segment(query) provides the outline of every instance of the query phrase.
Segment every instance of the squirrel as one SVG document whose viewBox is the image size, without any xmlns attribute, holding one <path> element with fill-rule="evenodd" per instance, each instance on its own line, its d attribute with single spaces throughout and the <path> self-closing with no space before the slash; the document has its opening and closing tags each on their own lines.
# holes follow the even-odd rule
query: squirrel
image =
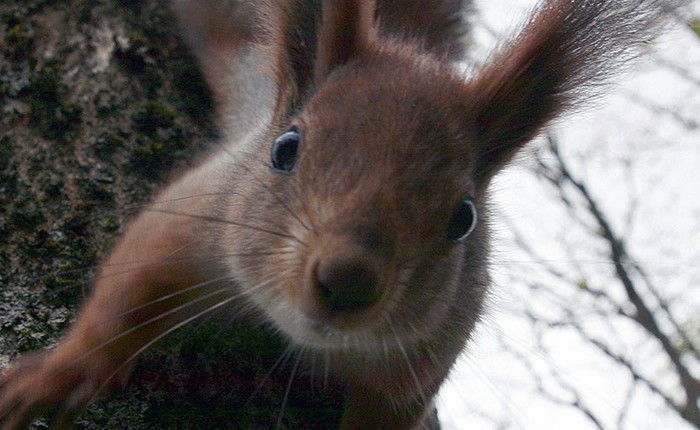
<svg viewBox="0 0 700 430">
<path fill-rule="evenodd" d="M 556 118 L 583 105 L 659 31 L 683 0 L 543 0 L 519 33 L 468 78 L 455 67 L 463 56 L 464 0 L 277 0 L 261 1 L 174 0 L 173 6 L 216 99 L 218 125 L 226 133 L 220 148 L 168 186 L 132 223 L 102 266 L 90 297 L 71 330 L 53 350 L 20 359 L 0 379 L 0 425 L 3 430 L 22 430 L 42 413 L 53 412 L 52 429 L 69 429 L 75 417 L 94 396 L 124 387 L 139 355 L 167 334 L 217 310 L 258 316 L 304 352 L 303 358 L 325 357 L 331 375 L 347 387 L 341 429 L 418 429 L 429 424 L 434 398 L 483 313 L 489 286 L 489 184 L 514 156 Z M 124 262 L 142 262 L 124 272 Z"/>
</svg>

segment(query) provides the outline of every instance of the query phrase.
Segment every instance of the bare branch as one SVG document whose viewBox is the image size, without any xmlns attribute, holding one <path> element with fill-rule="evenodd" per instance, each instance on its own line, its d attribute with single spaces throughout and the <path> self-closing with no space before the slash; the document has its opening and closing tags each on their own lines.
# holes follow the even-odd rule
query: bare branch
<svg viewBox="0 0 700 430">
<path fill-rule="evenodd" d="M 560 153 L 556 139 L 549 135 L 548 141 L 548 148 L 557 163 L 558 175 L 557 186 L 561 187 L 563 183 L 573 186 L 579 195 L 586 203 L 586 209 L 596 222 L 598 229 L 598 236 L 606 242 L 609 248 L 609 257 L 614 266 L 617 279 L 622 285 L 628 299 L 635 309 L 634 321 L 661 344 L 662 348 L 677 372 L 680 383 L 686 395 L 686 401 L 684 406 L 676 409 L 684 419 L 700 428 L 700 410 L 697 403 L 700 398 L 700 382 L 691 373 L 683 362 L 681 354 L 672 341 L 669 335 L 663 330 L 658 322 L 657 317 L 639 292 L 630 270 L 635 268 L 623 241 L 614 231 L 605 214 L 584 183 L 575 177 Z"/>
</svg>

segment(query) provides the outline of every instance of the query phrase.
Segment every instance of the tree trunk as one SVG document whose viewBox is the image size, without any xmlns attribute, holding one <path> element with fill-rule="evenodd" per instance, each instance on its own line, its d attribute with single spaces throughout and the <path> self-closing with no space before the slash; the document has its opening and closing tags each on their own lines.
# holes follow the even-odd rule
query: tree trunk
<svg viewBox="0 0 700 430">
<path fill-rule="evenodd" d="M 2 0 L 0 4 L 0 176 L 0 351 L 3 366 L 20 353 L 52 346 L 68 326 L 88 291 L 99 261 L 106 256 L 125 225 L 143 203 L 176 172 L 192 164 L 215 136 L 211 121 L 212 102 L 192 58 L 179 38 L 167 1 Z M 332 428 L 339 418 L 343 398 L 336 389 L 320 395 L 322 388 L 300 369 L 290 380 L 295 361 L 293 356 L 275 365 L 287 346 L 264 329 L 242 333 L 231 325 L 206 322 L 181 331 L 141 359 L 127 391 L 90 405 L 75 428 L 92 429 Z M 291 393 L 285 395 L 291 380 Z"/>
</svg>

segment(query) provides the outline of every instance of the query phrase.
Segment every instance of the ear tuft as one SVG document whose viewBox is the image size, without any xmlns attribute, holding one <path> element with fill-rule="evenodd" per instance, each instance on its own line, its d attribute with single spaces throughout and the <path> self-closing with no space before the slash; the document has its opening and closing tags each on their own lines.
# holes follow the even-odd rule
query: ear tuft
<svg viewBox="0 0 700 430">
<path fill-rule="evenodd" d="M 310 93 L 322 83 L 333 70 L 345 64 L 362 53 L 372 42 L 375 36 L 374 23 L 374 0 L 276 0 L 269 4 L 272 18 L 270 30 L 277 69 L 278 96 L 276 117 L 287 116 L 296 111 Z"/>
<path fill-rule="evenodd" d="M 479 182 L 485 182 L 499 170 L 529 141 L 542 131 L 551 121 L 564 112 L 574 110 L 580 105 L 601 93 L 602 85 L 627 65 L 632 58 L 639 54 L 640 48 L 657 35 L 668 22 L 668 14 L 683 5 L 687 0 L 550 0 L 543 3 L 516 38 L 477 74 L 467 89 L 469 120 L 478 144 L 478 150 L 475 158 L 474 175 Z"/>
<path fill-rule="evenodd" d="M 315 81 L 323 81 L 332 70 L 346 63 L 354 57 L 358 56 L 369 47 L 374 37 L 374 2 L 366 0 L 325 0 L 322 5 L 322 23 L 319 31 L 317 59 L 315 70 Z"/>
</svg>

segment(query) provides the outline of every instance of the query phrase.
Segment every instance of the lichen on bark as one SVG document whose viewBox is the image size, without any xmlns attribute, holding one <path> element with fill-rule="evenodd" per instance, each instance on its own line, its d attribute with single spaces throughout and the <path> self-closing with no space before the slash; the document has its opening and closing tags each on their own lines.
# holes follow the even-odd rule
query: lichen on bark
<svg viewBox="0 0 700 430">
<path fill-rule="evenodd" d="M 192 58 L 179 38 L 167 1 L 4 0 L 0 5 L 0 275 L 0 366 L 25 352 L 52 347 L 66 330 L 89 291 L 98 264 L 107 254 L 137 208 L 176 173 L 193 164 L 217 136 L 211 122 L 212 101 Z M 264 328 L 252 331 L 212 322 L 194 325 L 173 336 L 141 359 L 128 390 L 90 405 L 75 427 L 79 429 L 122 429 L 275 428 L 282 412 L 281 428 L 332 428 L 339 416 L 342 399 L 337 390 L 319 397 L 320 387 L 311 385 L 306 374 L 296 375 L 283 413 L 281 409 L 294 359 L 286 360 L 271 371 L 287 346 Z"/>
</svg>

